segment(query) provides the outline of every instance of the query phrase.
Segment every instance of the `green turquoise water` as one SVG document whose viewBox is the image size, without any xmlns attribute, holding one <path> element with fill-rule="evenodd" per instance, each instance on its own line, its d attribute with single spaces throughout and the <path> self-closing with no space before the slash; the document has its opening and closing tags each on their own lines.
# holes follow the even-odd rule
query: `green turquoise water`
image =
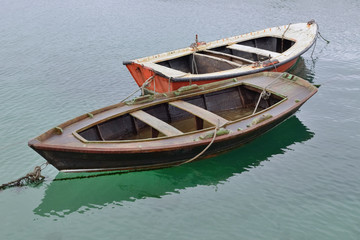
<svg viewBox="0 0 360 240">
<path fill-rule="evenodd" d="M 64 174 L 49 166 L 42 172 L 47 178 L 40 185 L 0 190 L 0 239 L 300 239 L 360 239 L 360 57 L 360 2 L 356 0 L 342 1 L 305 1 L 259 0 L 242 2 L 233 0 L 219 1 L 173 1 L 169 0 L 131 1 L 122 0 L 86 1 L 48 1 L 0 0 L 0 183 L 12 181 L 24 175 L 45 161 L 27 146 L 27 141 L 60 123 L 79 115 L 120 101 L 138 88 L 122 63 L 124 61 L 189 46 L 194 40 L 195 34 L 199 34 L 200 41 L 210 41 L 270 27 L 314 19 L 319 23 L 321 33 L 331 44 L 318 40 L 315 48 L 304 54 L 292 72 L 320 86 L 319 91 L 294 116 L 259 138 L 243 147 L 217 157 L 168 169 L 122 174 Z"/>
</svg>

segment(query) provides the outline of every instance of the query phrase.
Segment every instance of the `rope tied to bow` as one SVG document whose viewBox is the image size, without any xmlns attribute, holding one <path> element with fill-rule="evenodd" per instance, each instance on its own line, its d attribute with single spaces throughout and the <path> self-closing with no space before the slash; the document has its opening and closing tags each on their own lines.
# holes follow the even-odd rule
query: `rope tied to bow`
<svg viewBox="0 0 360 240">
<path fill-rule="evenodd" d="M 146 86 L 147 87 L 149 85 L 154 78 L 155 76 L 155 74 L 151 76 L 142 84 L 141 88 L 140 86 L 141 91 L 141 95 L 144 96 L 145 94 L 144 90 Z M 155 91 L 155 80 L 154 82 L 154 93 Z"/>
<path fill-rule="evenodd" d="M 152 80 L 155 76 L 155 74 L 153 75 L 146 80 L 140 87 L 140 88 L 136 90 L 119 102 L 123 103 L 121 102 L 123 102 L 132 96 L 136 93 L 141 90 L 141 95 L 144 96 L 145 94 L 145 90 L 144 88 L 149 85 Z M 155 91 L 155 85 L 154 87 L 154 93 Z M 155 84 L 155 81 L 154 82 Z"/>
</svg>

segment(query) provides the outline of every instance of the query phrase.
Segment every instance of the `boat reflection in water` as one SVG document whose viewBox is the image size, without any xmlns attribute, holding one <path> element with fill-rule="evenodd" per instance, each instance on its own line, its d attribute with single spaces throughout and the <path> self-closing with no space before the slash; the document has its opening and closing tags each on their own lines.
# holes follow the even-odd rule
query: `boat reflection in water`
<svg viewBox="0 0 360 240">
<path fill-rule="evenodd" d="M 312 62 L 310 65 L 312 66 L 306 66 L 310 64 L 302 57 L 299 57 L 298 61 L 296 63 L 288 72 L 292 74 L 302 78 L 310 82 L 311 83 L 313 83 L 315 75 L 314 70 L 315 66 L 315 62 Z"/>
<path fill-rule="evenodd" d="M 252 169 L 258 166 L 263 161 L 277 154 L 283 154 L 290 145 L 297 143 L 306 141 L 312 138 L 314 134 L 305 126 L 300 121 L 296 116 L 292 116 L 284 122 L 260 137 L 242 147 L 216 157 L 183 165 L 182 166 L 150 171 L 126 173 L 122 174 L 116 173 L 111 175 L 89 174 L 59 173 L 53 181 L 47 186 L 44 197 L 38 207 L 33 210 L 36 215 L 43 216 L 56 216 L 63 217 L 73 212 L 77 212 L 82 213 L 94 208 L 98 209 L 111 204 L 121 205 L 126 202 L 149 198 L 160 198 L 165 195 L 178 192 L 180 190 L 201 185 L 210 186 L 215 186 L 222 183 L 232 176 Z M 285 134 L 290 132 L 293 134 Z"/>
</svg>

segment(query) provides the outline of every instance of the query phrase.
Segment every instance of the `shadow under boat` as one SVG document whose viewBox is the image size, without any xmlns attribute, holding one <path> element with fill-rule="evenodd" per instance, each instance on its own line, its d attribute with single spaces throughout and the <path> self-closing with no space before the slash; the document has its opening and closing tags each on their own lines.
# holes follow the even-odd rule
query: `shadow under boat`
<svg viewBox="0 0 360 240">
<path fill-rule="evenodd" d="M 149 198 L 160 198 L 171 193 L 176 193 L 180 190 L 201 185 L 208 186 L 215 186 L 222 183 L 234 175 L 249 171 L 253 168 L 259 166 L 261 162 L 276 154 L 283 154 L 290 145 L 306 141 L 312 138 L 315 135 L 305 126 L 301 122 L 296 116 L 292 116 L 284 122 L 265 134 L 246 145 L 235 150 L 226 153 L 220 156 L 201 161 L 194 162 L 177 167 L 149 171 L 126 173 L 96 173 L 84 173 L 80 174 L 70 173 L 59 173 L 56 177 L 46 188 L 44 197 L 39 205 L 33 211 L 36 215 L 43 216 L 54 216 L 63 217 L 71 213 L 76 212 L 82 213 L 94 208 L 100 209 L 110 204 L 122 205 L 122 203 L 132 201 Z"/>
</svg>

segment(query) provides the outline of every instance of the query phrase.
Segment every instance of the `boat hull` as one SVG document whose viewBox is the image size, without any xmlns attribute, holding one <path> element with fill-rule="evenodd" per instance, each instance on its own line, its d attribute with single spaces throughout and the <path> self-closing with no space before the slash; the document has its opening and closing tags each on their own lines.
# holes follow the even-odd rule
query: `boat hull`
<svg viewBox="0 0 360 240">
<path fill-rule="evenodd" d="M 178 145 L 173 148 L 147 151 L 129 151 L 117 149 L 90 149 L 86 148 L 80 149 L 73 149 L 62 146 L 58 147 L 54 146 L 38 146 L 37 141 L 29 142 L 30 146 L 56 168 L 61 171 L 66 172 L 86 172 L 109 171 L 121 170 L 122 171 L 136 171 L 153 169 L 176 166 L 192 158 L 198 154 L 210 143 L 211 138 L 209 141 L 204 141 L 200 144 L 193 144 L 189 146 Z M 239 147 L 253 140 L 273 128 L 296 112 L 301 105 L 298 106 L 285 114 L 272 120 L 271 123 L 265 124 L 245 134 L 234 134 L 231 136 L 217 137 L 215 141 L 205 153 L 200 156 L 197 160 L 216 156 L 222 153 Z"/>
<path fill-rule="evenodd" d="M 264 71 L 279 72 L 285 72 L 294 66 L 299 58 L 300 57 L 296 57 L 287 62 L 284 62 L 271 66 L 248 71 L 242 71 L 234 74 L 226 75 L 219 75 L 202 79 L 182 80 L 180 79 L 176 80 L 170 79 L 147 68 L 139 64 L 134 63 L 125 65 L 138 85 L 139 87 L 143 86 L 147 79 L 152 78 L 152 81 L 148 84 L 146 88 L 148 92 L 152 92 L 165 93 L 176 90 L 182 87 L 192 84 L 202 85 L 230 78 L 253 74 Z"/>
<path fill-rule="evenodd" d="M 294 66 L 301 55 L 311 48 L 315 42 L 318 32 L 318 25 L 313 21 L 306 23 L 291 24 L 262 30 L 216 41 L 205 43 L 206 42 L 198 43 L 189 47 L 151 56 L 123 62 L 138 85 L 152 92 L 164 93 L 176 90 L 181 87 L 191 84 L 201 85 L 220 80 L 248 75 L 266 71 L 284 72 Z"/>
<path fill-rule="evenodd" d="M 60 171 L 73 172 L 112 171 L 114 170 L 129 171 L 145 170 L 175 166 L 197 160 L 214 156 L 241 146 L 263 134 L 276 126 L 296 112 L 309 98 L 317 92 L 317 88 L 305 80 L 287 73 L 283 74 L 267 72 L 220 81 L 200 86 L 194 86 L 169 93 L 143 96 L 124 103 L 119 103 L 84 114 L 61 124 L 54 128 L 29 141 L 29 146 Z"/>
</svg>

